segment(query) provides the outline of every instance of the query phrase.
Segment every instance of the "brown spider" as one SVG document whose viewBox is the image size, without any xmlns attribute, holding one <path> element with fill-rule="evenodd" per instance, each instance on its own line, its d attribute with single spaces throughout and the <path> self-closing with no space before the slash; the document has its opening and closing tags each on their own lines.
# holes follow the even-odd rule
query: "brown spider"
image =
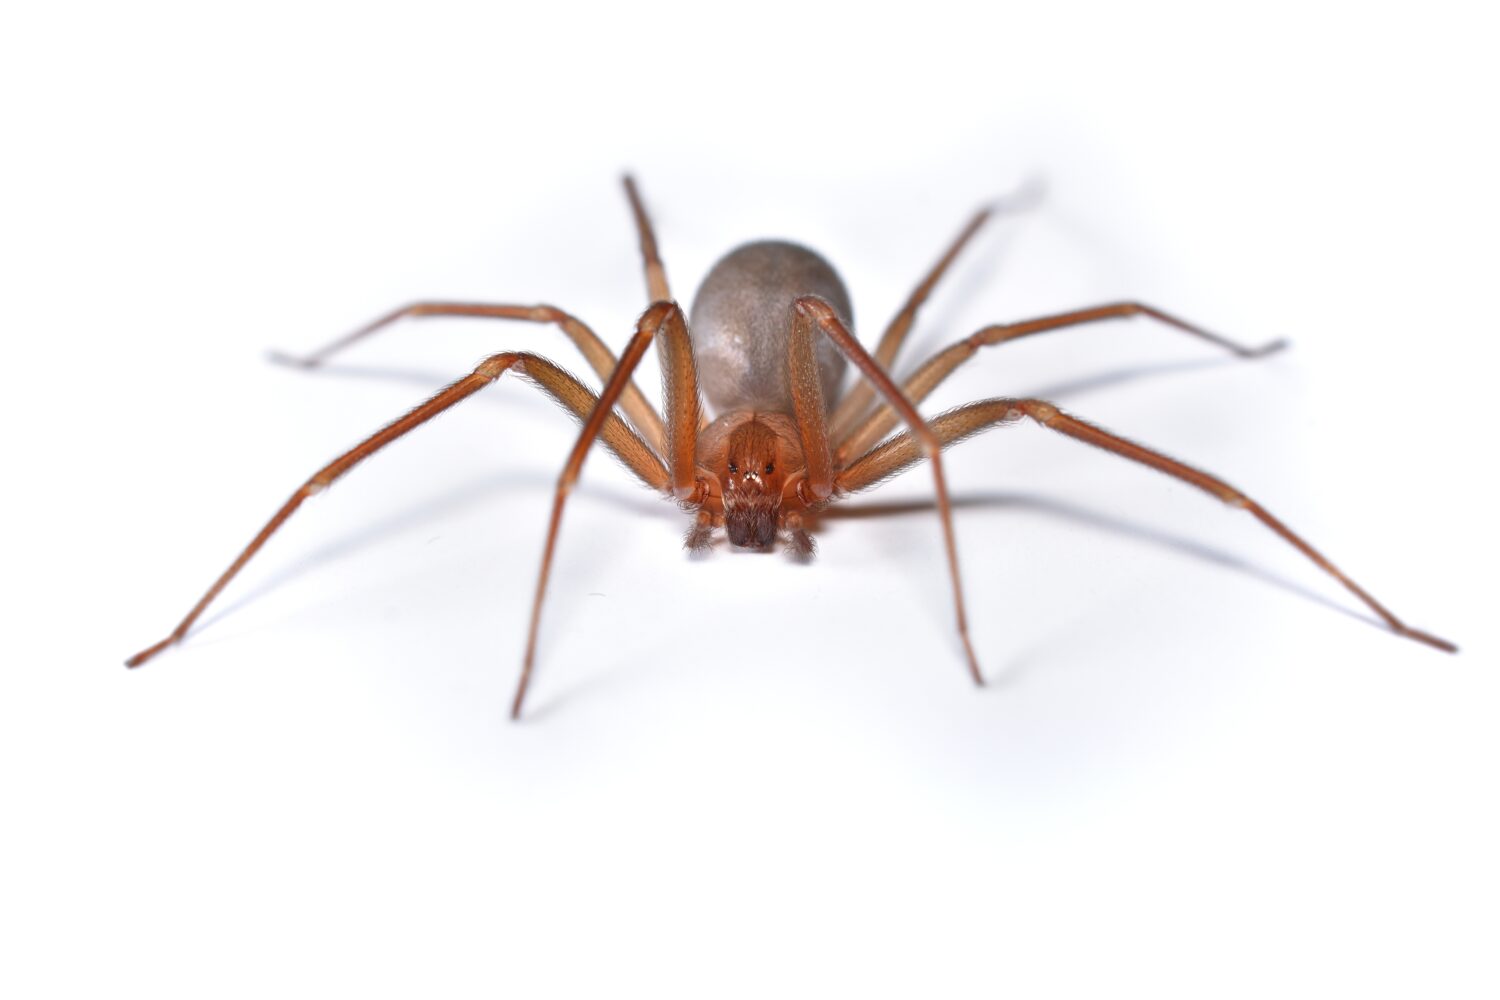
<svg viewBox="0 0 1500 1000">
<path fill-rule="evenodd" d="M 565 501 L 596 437 L 642 482 L 697 516 L 685 539 L 688 549 L 704 549 L 721 526 L 734 546 L 766 550 L 783 536 L 793 553 L 806 559 L 814 550 L 805 515 L 886 480 L 926 458 L 932 468 L 961 643 L 975 684 L 984 683 L 969 639 L 949 500 L 940 457 L 943 448 L 992 427 L 1029 417 L 1042 426 L 1176 477 L 1253 515 L 1350 590 L 1397 633 L 1452 653 L 1453 643 L 1409 627 L 1257 503 L 1221 480 L 1071 416 L 1040 399 L 997 398 L 966 404 L 926 421 L 914 407 L 983 346 L 1111 318 L 1145 315 L 1249 359 L 1278 350 L 1282 341 L 1249 349 L 1143 304 L 1124 302 L 981 329 L 930 358 L 899 388 L 886 374 L 926 297 L 992 210 L 978 211 L 893 318 L 872 355 L 849 332 L 850 303 L 842 282 L 829 264 L 807 248 L 784 242 L 752 242 L 730 252 L 712 268 L 693 302 L 690 324 L 670 295 L 652 227 L 632 180 L 623 181 L 636 222 L 651 301 L 619 361 L 583 322 L 555 307 L 421 302 L 394 311 L 307 357 L 288 361 L 308 367 L 398 319 L 415 316 L 473 316 L 556 324 L 581 351 L 605 384 L 599 396 L 544 357 L 524 352 L 502 352 L 319 470 L 278 510 L 168 637 L 127 660 L 137 667 L 183 637 L 206 607 L 306 498 L 322 490 L 385 445 L 513 371 L 537 385 L 582 421 L 582 430 L 557 482 L 512 717 L 519 717 L 532 671 L 541 610 Z M 651 343 L 657 343 L 663 376 L 664 421 L 630 379 Z M 849 360 L 864 379 L 841 396 L 839 386 Z M 711 420 L 703 413 L 700 391 L 718 415 Z M 824 401 L 838 400 L 830 416 Z"/>
</svg>

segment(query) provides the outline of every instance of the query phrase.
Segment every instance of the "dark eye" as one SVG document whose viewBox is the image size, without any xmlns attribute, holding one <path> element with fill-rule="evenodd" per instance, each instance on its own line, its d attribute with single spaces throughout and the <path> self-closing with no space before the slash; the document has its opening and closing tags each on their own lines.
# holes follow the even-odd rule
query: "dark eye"
<svg viewBox="0 0 1500 1000">
<path fill-rule="evenodd" d="M 774 472 L 774 463 L 767 463 L 764 468 L 764 473 L 768 475 Z"/>
<path fill-rule="evenodd" d="M 737 463 L 732 460 L 728 462 L 728 471 L 733 474 L 737 474 L 739 470 Z"/>
</svg>

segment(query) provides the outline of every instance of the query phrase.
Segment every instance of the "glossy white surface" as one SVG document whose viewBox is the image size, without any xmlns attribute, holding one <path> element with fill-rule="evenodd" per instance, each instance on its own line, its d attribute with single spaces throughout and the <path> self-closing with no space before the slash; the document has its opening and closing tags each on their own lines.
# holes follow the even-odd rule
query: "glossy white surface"
<svg viewBox="0 0 1500 1000">
<path fill-rule="evenodd" d="M 1 294 L 6 327 L 6 664 L 0 672 L 0 991 L 9 996 L 613 996 L 645 983 L 656 996 L 1493 996 L 1497 867 L 1493 479 L 1497 192 L 1491 104 L 1500 82 L 1474 7 L 1440 2 L 1406 18 L 1332 3 L 1217 12 L 1191 5 L 1042 6 L 976 16 L 941 3 L 851 32 L 810 4 L 727 25 L 701 5 L 501 14 L 431 4 L 418 13 L 305 5 L 238 18 L 170 4 L 31 14 L 5 35 L 8 118 Z M 1246 365 L 1142 319 L 998 348 L 952 379 L 930 410 L 990 394 L 1033 394 L 1226 476 L 1311 539 L 1400 614 L 1464 645 L 1455 658 L 1394 638 L 1260 526 L 1185 487 L 1028 426 L 967 442 L 949 462 L 984 692 L 969 685 L 955 640 L 927 472 L 916 469 L 864 502 L 893 516 L 829 520 L 815 565 L 721 550 L 694 562 L 678 549 L 687 519 L 596 455 L 568 509 L 527 720 L 507 723 L 551 485 L 573 436 L 570 422 L 532 388 L 507 380 L 313 498 L 181 648 L 132 673 L 121 660 L 165 632 L 287 494 L 322 462 L 496 350 L 525 346 L 585 370 L 553 331 L 470 321 L 405 323 L 319 376 L 264 364 L 267 348 L 306 349 L 418 297 L 558 303 L 621 345 L 646 301 L 619 174 L 636 170 L 679 296 L 736 242 L 773 235 L 819 247 L 847 280 L 866 343 L 976 204 L 1041 175 L 1045 201 L 988 229 L 923 314 L 904 365 L 983 323 L 1134 297 L 1249 342 L 1288 336 L 1291 352 Z"/>
</svg>

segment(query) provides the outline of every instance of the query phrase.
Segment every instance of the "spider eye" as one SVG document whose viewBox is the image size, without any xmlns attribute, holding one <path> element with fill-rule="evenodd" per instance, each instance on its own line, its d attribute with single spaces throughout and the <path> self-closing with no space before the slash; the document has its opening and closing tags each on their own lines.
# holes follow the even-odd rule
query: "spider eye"
<svg viewBox="0 0 1500 1000">
<path fill-rule="evenodd" d="M 728 464 L 728 471 L 732 474 L 737 474 L 739 471 L 738 464 L 731 459 Z"/>
<path fill-rule="evenodd" d="M 768 475 L 774 472 L 774 463 L 766 463 L 764 469 L 764 473 Z"/>
</svg>

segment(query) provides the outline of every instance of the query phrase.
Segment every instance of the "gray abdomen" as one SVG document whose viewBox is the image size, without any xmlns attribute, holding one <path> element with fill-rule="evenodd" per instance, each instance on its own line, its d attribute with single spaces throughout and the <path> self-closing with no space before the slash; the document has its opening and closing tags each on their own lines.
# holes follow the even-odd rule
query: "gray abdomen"
<svg viewBox="0 0 1500 1000">
<path fill-rule="evenodd" d="M 824 299 L 852 329 L 852 312 L 847 293 L 835 270 L 817 254 L 799 245 L 778 241 L 764 241 L 742 245 L 721 258 L 710 271 L 695 296 L 688 321 L 701 389 L 710 407 L 718 414 L 741 409 L 786 413 L 793 412 L 787 367 L 793 303 L 801 296 L 814 295 Z M 815 347 L 826 408 L 836 403 L 840 383 L 847 361 L 827 337 L 818 333 Z"/>
</svg>

